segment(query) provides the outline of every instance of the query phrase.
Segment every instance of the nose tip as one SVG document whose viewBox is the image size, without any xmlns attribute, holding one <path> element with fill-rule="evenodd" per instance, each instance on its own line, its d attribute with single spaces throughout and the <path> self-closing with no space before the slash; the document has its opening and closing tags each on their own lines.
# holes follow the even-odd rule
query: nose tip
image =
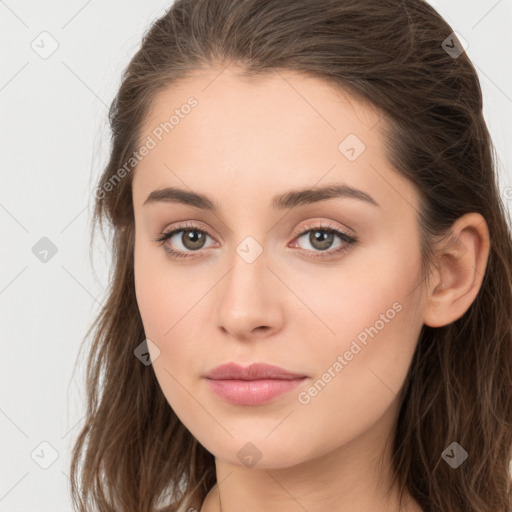
<svg viewBox="0 0 512 512">
<path fill-rule="evenodd" d="M 250 328 L 250 327 L 245 329 L 243 328 L 236 330 L 234 326 L 234 321 L 229 329 L 223 325 L 219 326 L 223 333 L 228 334 L 233 334 L 236 338 L 241 339 L 247 339 L 255 334 L 266 333 L 270 331 L 271 327 L 266 325 L 261 325 Z"/>
<path fill-rule="evenodd" d="M 240 339 L 245 339 L 259 335 L 266 335 L 279 328 L 283 320 L 282 313 L 275 287 L 277 283 L 275 277 L 265 264 L 264 258 L 258 257 L 249 264 L 243 256 L 237 255 L 223 285 L 219 287 L 216 299 L 216 310 L 217 324 L 224 334 L 228 333 Z M 254 254 L 255 247 L 251 241 L 247 241 L 248 253 Z M 242 250 L 246 246 L 242 245 Z"/>
</svg>

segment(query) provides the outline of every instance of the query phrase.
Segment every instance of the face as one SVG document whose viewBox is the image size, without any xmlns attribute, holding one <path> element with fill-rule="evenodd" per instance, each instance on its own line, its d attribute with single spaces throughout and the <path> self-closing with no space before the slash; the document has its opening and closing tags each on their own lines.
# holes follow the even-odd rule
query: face
<svg viewBox="0 0 512 512">
<path fill-rule="evenodd" d="M 242 466 L 244 453 L 256 455 L 260 467 L 287 467 L 339 450 L 367 432 L 390 428 L 383 420 L 397 414 L 397 395 L 406 376 L 422 325 L 423 290 L 420 274 L 420 246 L 416 219 L 419 198 L 413 185 L 394 171 L 386 160 L 379 125 L 384 122 L 375 110 L 318 79 L 286 71 L 250 80 L 241 78 L 232 69 L 200 71 L 156 96 L 144 123 L 140 141 L 148 148 L 132 176 L 136 234 L 135 251 L 136 296 L 153 360 L 153 369 L 167 401 L 182 422 L 206 449 L 222 460 Z M 214 382 L 204 377 L 216 367 L 230 361 L 245 367 L 255 362 L 275 365 L 302 377 L 292 381 Z M 314 195 L 297 192 L 332 187 Z M 191 194 L 206 196 L 201 202 Z M 171 187 L 187 194 L 172 193 Z M 163 243 L 157 239 L 170 234 Z"/>
</svg>

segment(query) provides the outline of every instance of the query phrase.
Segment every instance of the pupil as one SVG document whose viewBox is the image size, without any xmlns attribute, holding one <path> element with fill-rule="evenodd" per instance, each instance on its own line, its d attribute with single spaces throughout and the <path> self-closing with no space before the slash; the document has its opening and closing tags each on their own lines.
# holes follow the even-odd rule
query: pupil
<svg viewBox="0 0 512 512">
<path fill-rule="evenodd" d="M 194 230 L 184 230 L 182 240 L 185 246 L 190 249 L 196 249 L 201 248 L 204 242 L 204 238 L 203 234 L 198 231 Z"/>
<path fill-rule="evenodd" d="M 329 232 L 321 231 L 312 231 L 310 234 L 310 242 L 312 246 L 318 249 L 323 250 L 328 249 L 332 245 L 333 239 L 334 234 Z"/>
</svg>

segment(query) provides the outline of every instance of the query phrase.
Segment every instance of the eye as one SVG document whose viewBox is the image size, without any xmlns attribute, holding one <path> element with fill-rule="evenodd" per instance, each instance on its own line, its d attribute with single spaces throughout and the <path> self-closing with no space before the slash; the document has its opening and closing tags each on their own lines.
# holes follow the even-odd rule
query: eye
<svg viewBox="0 0 512 512">
<path fill-rule="evenodd" d="M 306 248 L 308 253 L 314 253 L 307 255 L 314 258 L 323 258 L 341 254 L 350 248 L 350 246 L 358 243 L 358 239 L 338 229 L 334 226 L 328 223 L 322 223 L 315 225 L 311 225 L 305 226 L 307 229 L 301 231 L 296 238 L 297 241 L 303 240 L 304 243 L 313 249 Z M 294 248 L 298 242 L 295 242 Z M 336 239 L 339 242 L 336 244 Z"/>
<path fill-rule="evenodd" d="M 348 250 L 350 246 L 358 243 L 358 239 L 338 229 L 334 226 L 328 223 L 320 223 L 311 225 L 303 226 L 299 233 L 294 234 L 295 245 L 291 247 L 296 247 L 298 242 L 303 238 L 305 243 L 310 245 L 311 249 L 307 247 L 303 250 L 309 257 L 316 258 L 325 258 L 335 255 L 339 255 Z M 199 252 L 205 247 L 206 239 L 212 237 L 204 230 L 193 224 L 179 224 L 169 231 L 161 233 L 155 241 L 164 246 L 164 250 L 174 258 L 181 258 L 194 257 L 194 252 Z M 337 239 L 338 241 L 337 245 L 334 245 Z"/>
<path fill-rule="evenodd" d="M 194 255 L 186 253 L 197 252 L 204 248 L 205 242 L 207 238 L 211 238 L 209 234 L 205 231 L 200 229 L 194 225 L 184 224 L 180 224 L 170 231 L 161 233 L 159 237 L 155 241 L 160 243 L 171 256 L 178 258 L 186 258 Z M 172 245 L 177 246 L 178 250 L 173 249 Z M 172 243 L 165 243 L 168 241 Z"/>
</svg>

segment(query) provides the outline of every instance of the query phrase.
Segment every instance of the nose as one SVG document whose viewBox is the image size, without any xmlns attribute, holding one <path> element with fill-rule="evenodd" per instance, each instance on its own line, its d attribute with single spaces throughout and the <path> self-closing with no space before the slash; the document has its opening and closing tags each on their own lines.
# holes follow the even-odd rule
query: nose
<svg viewBox="0 0 512 512">
<path fill-rule="evenodd" d="M 282 284 L 273 272 L 269 269 L 265 251 L 254 261 L 250 262 L 242 257 L 236 252 L 230 261 L 231 268 L 218 287 L 215 299 L 216 322 L 224 334 L 228 333 L 235 338 L 244 340 L 269 336 L 279 331 L 282 327 L 284 319 L 283 308 L 284 302 L 281 294 L 284 293 Z"/>
</svg>

